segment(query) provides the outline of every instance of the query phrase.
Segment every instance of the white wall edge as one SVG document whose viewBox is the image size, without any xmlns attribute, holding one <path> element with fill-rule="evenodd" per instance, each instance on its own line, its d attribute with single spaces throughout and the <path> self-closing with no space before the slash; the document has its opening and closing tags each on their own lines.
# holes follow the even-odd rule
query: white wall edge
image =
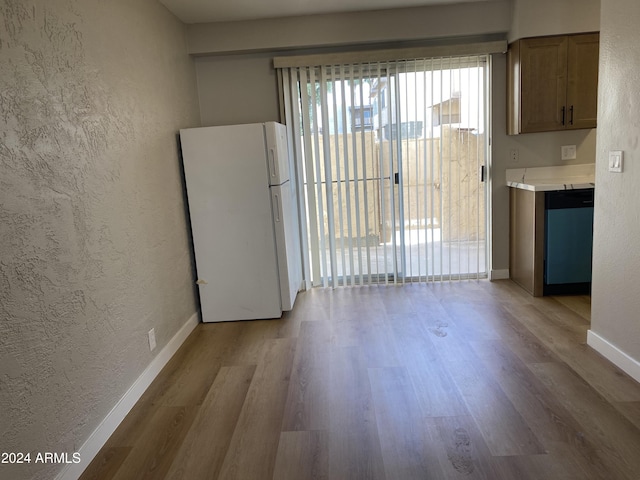
<svg viewBox="0 0 640 480">
<path fill-rule="evenodd" d="M 592 348 L 602 355 L 623 371 L 629 375 L 638 382 L 640 382 L 640 362 L 636 360 L 602 337 L 591 330 L 588 330 L 587 335 L 587 344 Z"/>
<path fill-rule="evenodd" d="M 199 323 L 199 316 L 197 311 L 187 321 L 174 336 L 155 357 L 148 366 L 93 432 L 79 450 L 81 462 L 77 464 L 69 464 L 56 476 L 56 480 L 77 480 L 95 457 L 116 429 L 160 372 Z"/>
<path fill-rule="evenodd" d="M 509 273 L 509 269 L 499 269 L 495 270 L 491 270 L 490 275 L 490 277 L 489 277 L 491 281 L 508 279 L 510 278 Z"/>
</svg>

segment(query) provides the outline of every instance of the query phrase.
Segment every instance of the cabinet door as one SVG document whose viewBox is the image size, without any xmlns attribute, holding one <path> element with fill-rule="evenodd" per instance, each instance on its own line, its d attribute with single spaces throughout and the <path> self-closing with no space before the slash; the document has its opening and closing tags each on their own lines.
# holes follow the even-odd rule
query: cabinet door
<svg viewBox="0 0 640 480">
<path fill-rule="evenodd" d="M 595 128 L 597 123 L 597 100 L 598 78 L 599 44 L 599 34 L 582 34 L 568 37 L 568 76 L 567 97 L 568 115 L 567 128 L 577 129 L 582 128 Z"/>
<path fill-rule="evenodd" d="M 521 78 L 521 118 L 520 133 L 560 130 L 564 129 L 568 113 L 566 106 L 567 82 L 567 52 L 568 36 L 563 36 L 523 39 L 520 46 Z"/>
</svg>

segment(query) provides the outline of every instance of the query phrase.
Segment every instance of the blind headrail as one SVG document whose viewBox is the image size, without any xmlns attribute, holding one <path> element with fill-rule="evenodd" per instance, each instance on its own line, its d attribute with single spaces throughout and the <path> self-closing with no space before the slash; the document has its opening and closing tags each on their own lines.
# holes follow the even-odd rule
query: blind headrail
<svg viewBox="0 0 640 480">
<path fill-rule="evenodd" d="M 428 46 L 392 49 L 368 50 L 353 52 L 342 52 L 292 56 L 281 56 L 273 58 L 274 68 L 307 67 L 313 67 L 329 65 L 343 65 L 348 64 L 381 62 L 429 58 L 477 55 L 503 53 L 507 51 L 507 40 L 498 40 L 496 41 L 478 42 L 463 44 Z"/>
</svg>

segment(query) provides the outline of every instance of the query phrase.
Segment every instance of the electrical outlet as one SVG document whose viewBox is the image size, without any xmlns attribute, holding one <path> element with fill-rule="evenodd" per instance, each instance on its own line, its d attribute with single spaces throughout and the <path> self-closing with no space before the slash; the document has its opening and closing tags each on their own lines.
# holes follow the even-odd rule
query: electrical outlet
<svg viewBox="0 0 640 480">
<path fill-rule="evenodd" d="M 511 149 L 509 158 L 511 163 L 517 163 L 519 160 L 519 150 L 517 149 Z"/>
<path fill-rule="evenodd" d="M 150 351 L 153 351 L 156 347 L 155 329 L 153 327 L 148 333 L 148 338 Z"/>
<path fill-rule="evenodd" d="M 562 160 L 569 160 L 576 159 L 576 145 L 567 145 L 561 147 L 561 156 Z"/>
</svg>

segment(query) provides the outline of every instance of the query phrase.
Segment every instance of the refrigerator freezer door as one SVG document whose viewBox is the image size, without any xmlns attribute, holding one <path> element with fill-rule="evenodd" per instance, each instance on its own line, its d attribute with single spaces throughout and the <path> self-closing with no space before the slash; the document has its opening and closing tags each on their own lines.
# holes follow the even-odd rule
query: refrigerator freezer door
<svg viewBox="0 0 640 480">
<path fill-rule="evenodd" d="M 277 258 L 269 189 L 266 180 L 264 129 L 262 124 L 200 128 L 181 130 L 181 139 L 201 303 L 203 322 L 209 322 L 281 317 L 281 308 Z"/>
<path fill-rule="evenodd" d="M 269 185 L 279 185 L 284 183 L 291 178 L 290 167 L 291 169 L 288 147 L 286 126 L 275 122 L 268 122 L 264 124 L 267 149 L 267 159 L 269 174 Z"/>
<path fill-rule="evenodd" d="M 301 286 L 302 278 L 296 202 L 291 186 L 291 182 L 287 182 L 279 186 L 271 186 L 272 205 L 278 258 L 282 311 L 288 311 L 292 309 L 298 292 Z"/>
</svg>

